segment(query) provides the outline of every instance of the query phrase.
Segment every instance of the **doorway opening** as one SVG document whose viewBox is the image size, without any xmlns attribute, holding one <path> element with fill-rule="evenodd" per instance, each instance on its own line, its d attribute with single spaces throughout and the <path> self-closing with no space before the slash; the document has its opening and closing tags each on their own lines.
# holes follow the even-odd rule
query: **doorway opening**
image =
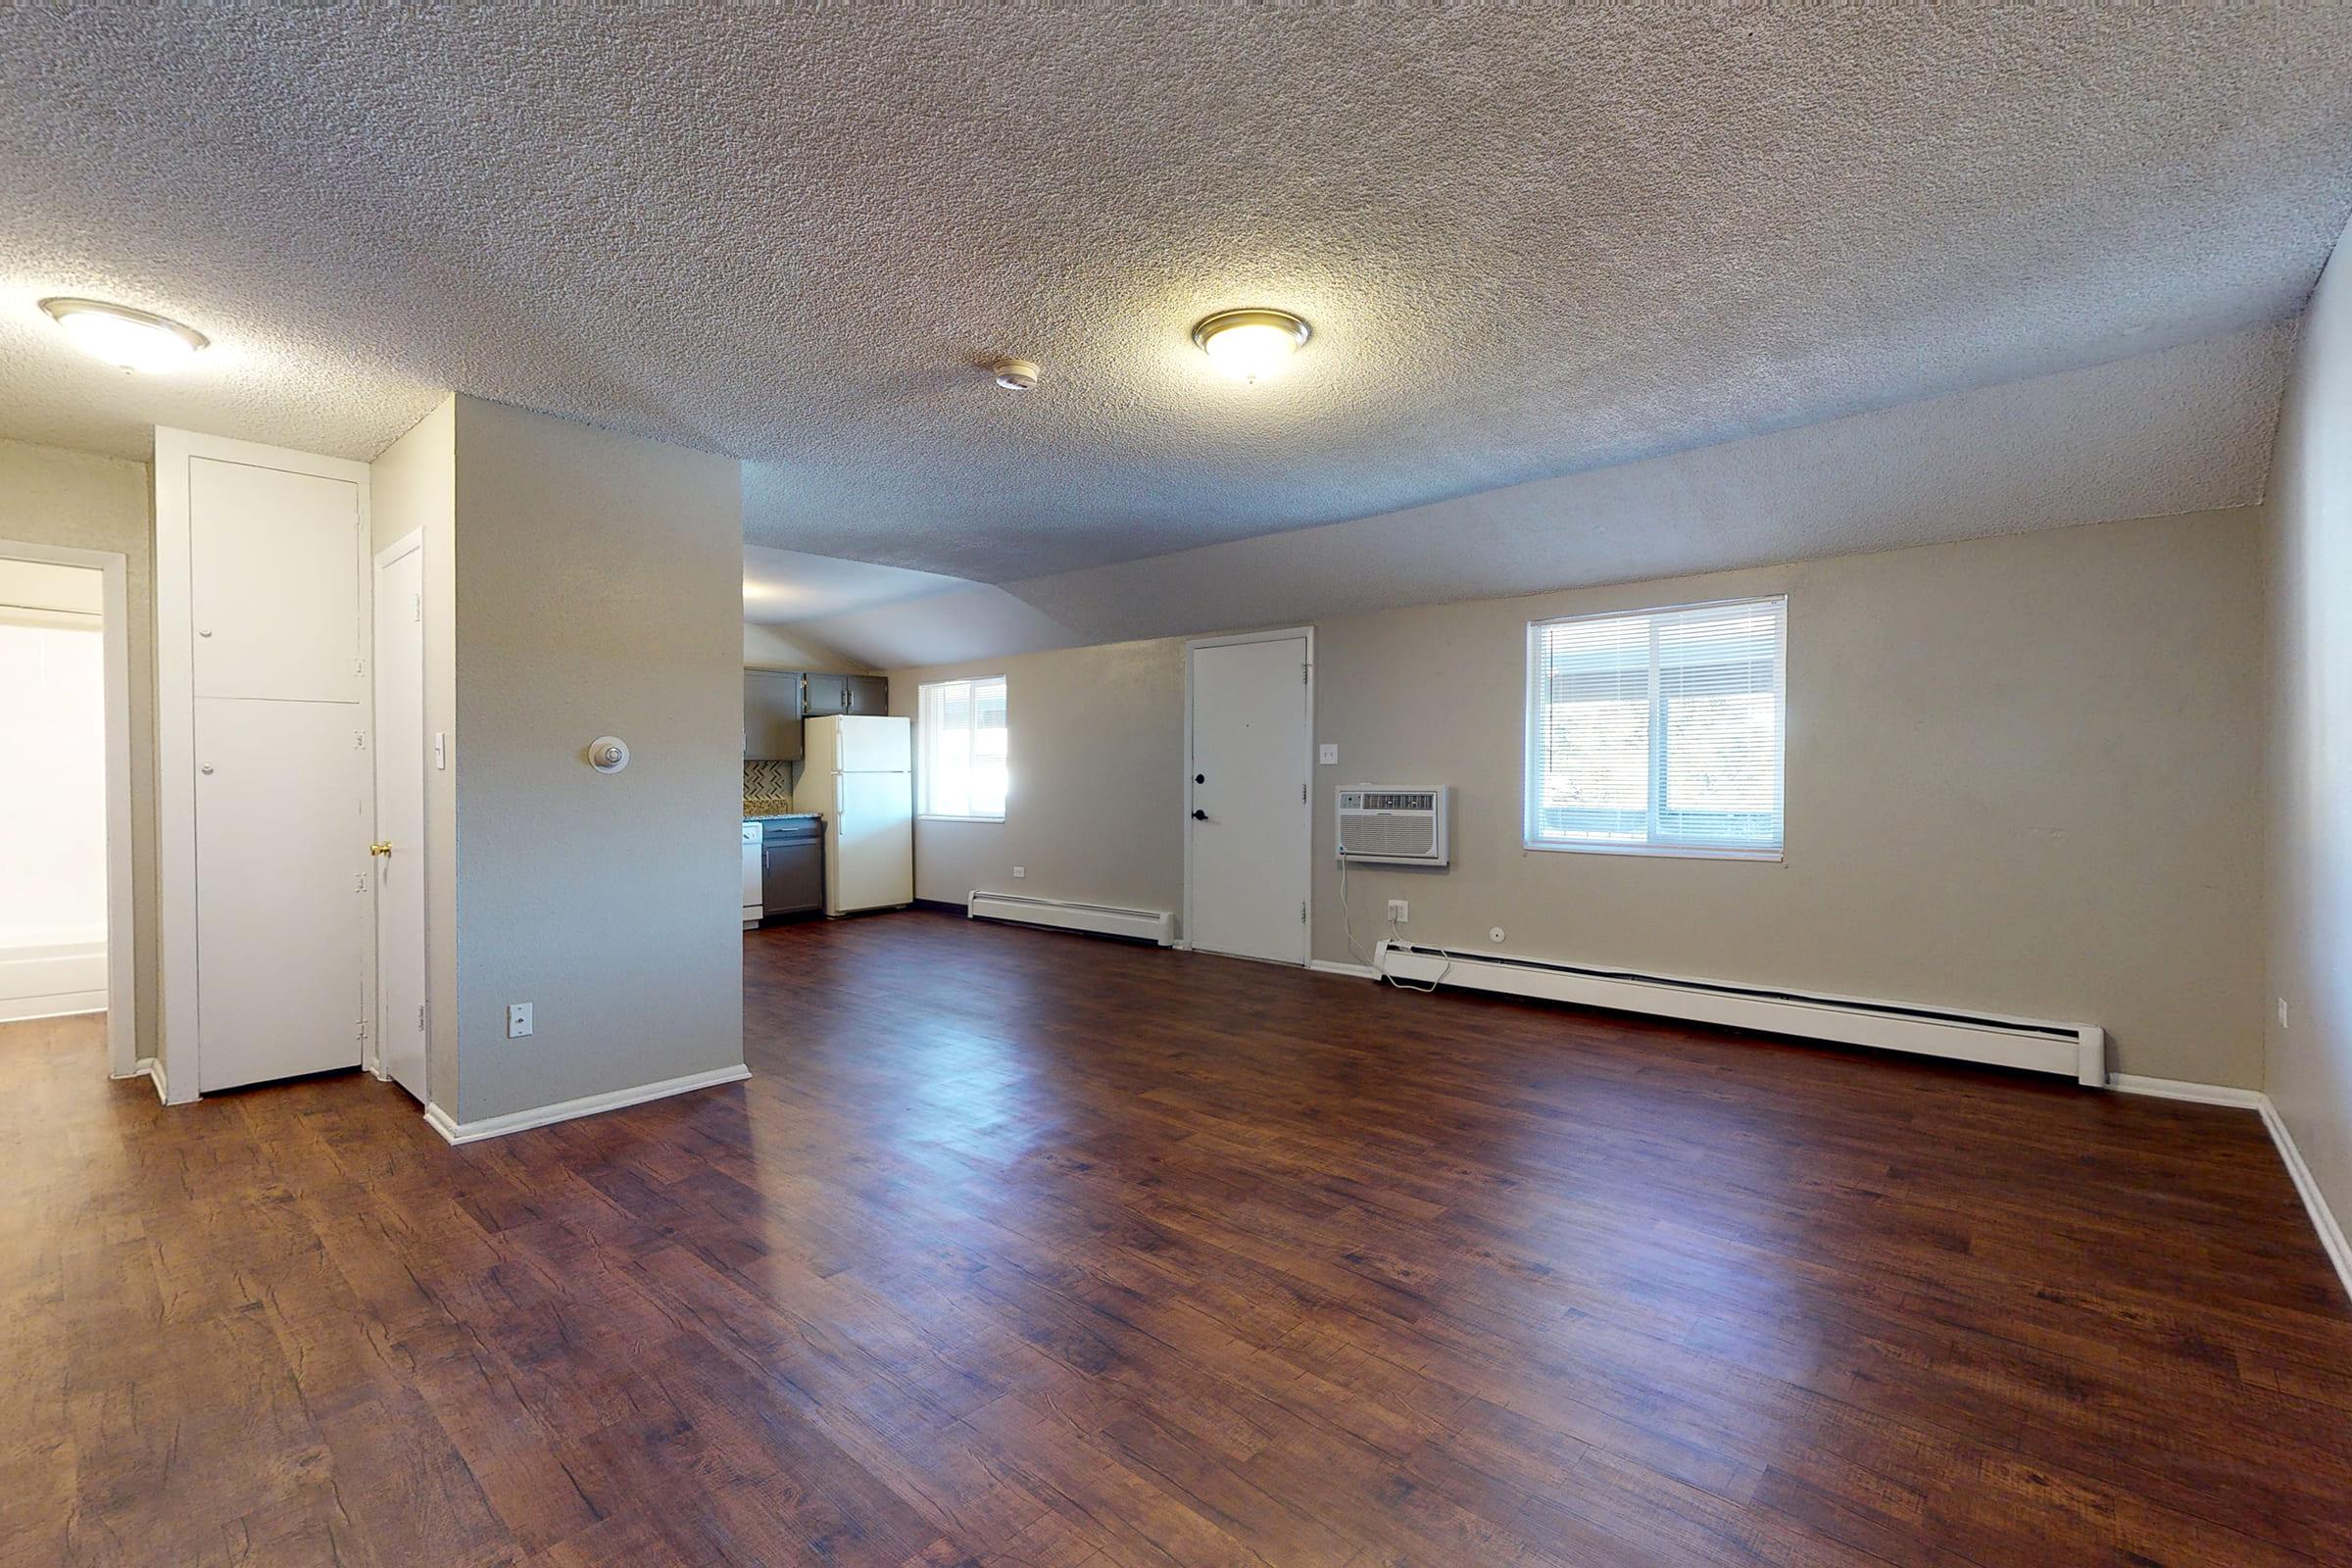
<svg viewBox="0 0 2352 1568">
<path fill-rule="evenodd" d="M 0 1022 L 104 1014 L 111 1074 L 125 1077 L 150 1068 L 136 1054 L 136 953 L 132 916 L 126 564 L 122 554 L 0 541 L 0 859 L 11 871 L 0 883 Z"/>
</svg>

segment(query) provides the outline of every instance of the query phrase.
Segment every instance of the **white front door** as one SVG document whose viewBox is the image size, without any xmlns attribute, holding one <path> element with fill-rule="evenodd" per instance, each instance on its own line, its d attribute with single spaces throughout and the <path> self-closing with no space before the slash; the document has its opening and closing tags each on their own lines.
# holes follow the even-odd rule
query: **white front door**
<svg viewBox="0 0 2352 1568">
<path fill-rule="evenodd" d="M 1255 640 L 1195 644 L 1189 651 L 1190 733 L 1188 749 L 1188 890 L 1185 937 L 1195 949 L 1296 964 L 1308 959 L 1306 909 L 1311 848 L 1308 792 L 1310 642 L 1305 631 L 1290 631 Z"/>
<path fill-rule="evenodd" d="M 421 598 L 423 550 L 414 537 L 377 561 L 373 601 L 373 744 L 377 842 L 390 848 L 375 858 L 378 1049 L 381 1070 L 421 1102 L 426 1102 L 427 1012 L 426 1007 L 424 804 L 424 651 Z"/>
</svg>

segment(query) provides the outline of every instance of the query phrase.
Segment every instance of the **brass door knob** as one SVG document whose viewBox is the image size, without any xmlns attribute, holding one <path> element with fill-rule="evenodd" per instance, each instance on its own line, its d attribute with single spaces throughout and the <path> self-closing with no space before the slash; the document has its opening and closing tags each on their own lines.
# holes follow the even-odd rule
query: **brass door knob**
<svg viewBox="0 0 2352 1568">
<path fill-rule="evenodd" d="M 393 847 L 389 842 L 380 841 L 371 844 L 369 850 L 371 856 L 388 856 L 392 853 Z"/>
</svg>

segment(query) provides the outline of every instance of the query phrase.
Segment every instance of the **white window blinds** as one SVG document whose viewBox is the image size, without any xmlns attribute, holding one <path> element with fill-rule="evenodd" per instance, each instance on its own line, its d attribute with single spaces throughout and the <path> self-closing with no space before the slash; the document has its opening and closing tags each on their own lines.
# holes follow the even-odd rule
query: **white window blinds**
<svg viewBox="0 0 2352 1568">
<path fill-rule="evenodd" d="M 1529 627 L 1527 768 L 1524 838 L 1529 847 L 1608 849 L 1763 857 L 1778 856 L 1783 842 L 1786 599 L 1776 598 L 1534 622 Z"/>
<path fill-rule="evenodd" d="M 931 683 L 919 687 L 921 808 L 925 815 L 998 819 L 1004 818 L 1008 785 L 1008 741 L 1005 678 L 998 675 Z"/>
</svg>

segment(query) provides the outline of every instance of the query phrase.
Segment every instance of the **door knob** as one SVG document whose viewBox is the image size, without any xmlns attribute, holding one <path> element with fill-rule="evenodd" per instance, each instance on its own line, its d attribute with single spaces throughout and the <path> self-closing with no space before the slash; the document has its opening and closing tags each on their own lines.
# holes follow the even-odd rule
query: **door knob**
<svg viewBox="0 0 2352 1568">
<path fill-rule="evenodd" d="M 378 856 L 387 857 L 392 853 L 393 847 L 388 841 L 378 841 L 370 845 L 369 852 L 371 856 Z"/>
<path fill-rule="evenodd" d="M 1196 808 L 1191 813 L 1192 817 L 1197 820 L 1204 821 L 1208 820 L 1208 816 L 1204 809 Z"/>
<path fill-rule="evenodd" d="M 1201 784 L 1205 782 L 1205 775 L 1201 773 L 1196 773 L 1194 780 L 1195 784 Z"/>
</svg>

